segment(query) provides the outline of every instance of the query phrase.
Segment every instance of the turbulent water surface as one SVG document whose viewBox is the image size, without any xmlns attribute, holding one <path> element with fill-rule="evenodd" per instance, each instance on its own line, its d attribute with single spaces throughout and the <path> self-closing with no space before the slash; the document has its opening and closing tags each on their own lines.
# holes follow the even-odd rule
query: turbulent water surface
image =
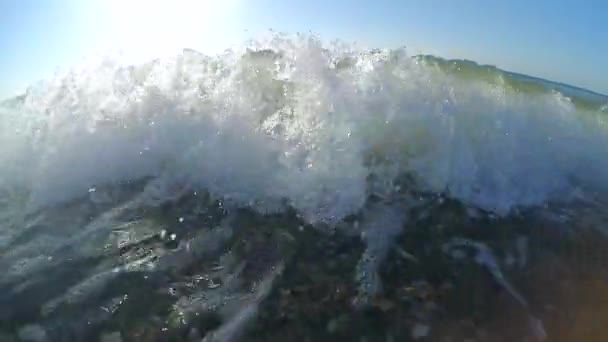
<svg viewBox="0 0 608 342">
<path fill-rule="evenodd" d="M 0 339 L 32 341 L 125 340 L 133 341 L 194 340 L 409 340 L 471 337 L 481 341 L 558 340 L 562 324 L 573 318 L 553 314 L 578 302 L 557 302 L 563 295 L 543 269 L 567 282 L 581 275 L 571 252 L 582 245 L 602 251 L 608 189 L 608 96 L 463 61 L 448 61 L 430 56 L 409 57 L 404 50 L 363 50 L 344 43 L 325 44 L 315 37 L 275 35 L 213 57 L 186 49 L 181 55 L 134 66 L 109 58 L 30 87 L 25 95 L 2 102 L 0 114 Z M 487 313 L 506 310 L 522 321 L 520 331 Z M 601 279 L 602 253 L 586 264 Z M 608 293 L 602 280 L 597 280 L 598 296 Z M 573 327 L 567 331 L 592 330 L 596 327 Z M 566 293 L 581 292 L 576 282 Z"/>
</svg>

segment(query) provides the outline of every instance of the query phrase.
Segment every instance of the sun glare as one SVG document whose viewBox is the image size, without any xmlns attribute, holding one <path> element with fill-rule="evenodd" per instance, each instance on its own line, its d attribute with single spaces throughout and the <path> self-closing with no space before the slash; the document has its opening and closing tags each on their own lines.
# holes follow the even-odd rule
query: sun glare
<svg viewBox="0 0 608 342">
<path fill-rule="evenodd" d="M 173 54 L 184 48 L 204 49 L 213 45 L 213 40 L 217 40 L 221 33 L 221 27 L 234 17 L 235 4 L 236 0 L 110 0 L 105 5 L 109 5 L 106 9 L 109 20 L 109 36 L 107 45 L 113 49 L 118 49 L 127 54 L 132 59 L 144 59 Z"/>
</svg>

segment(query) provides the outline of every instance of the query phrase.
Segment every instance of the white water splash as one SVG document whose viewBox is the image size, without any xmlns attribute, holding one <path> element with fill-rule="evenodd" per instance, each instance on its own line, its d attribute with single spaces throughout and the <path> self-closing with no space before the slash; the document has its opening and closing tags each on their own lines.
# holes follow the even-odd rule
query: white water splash
<svg viewBox="0 0 608 342">
<path fill-rule="evenodd" d="M 402 50 L 366 51 L 339 44 L 328 46 L 314 37 L 276 35 L 238 50 L 231 50 L 219 56 L 207 56 L 188 50 L 175 57 L 132 67 L 109 58 L 95 67 L 81 68 L 29 89 L 22 104 L 5 105 L 0 111 L 0 157 L 5 165 L 0 171 L 0 190 L 20 189 L 29 194 L 29 208 L 38 208 L 79 196 L 100 185 L 155 176 L 159 198 L 185 187 L 205 189 L 225 199 L 227 205 L 249 205 L 263 212 L 281 210 L 284 199 L 310 222 L 334 222 L 361 209 L 369 193 L 391 194 L 397 175 L 412 174 L 421 190 L 444 191 L 467 204 L 504 214 L 516 207 L 567 199 L 576 184 L 606 190 L 608 163 L 605 150 L 608 140 L 604 129 L 589 124 L 567 99 L 558 94 L 528 95 L 481 82 L 456 79 L 412 61 Z"/>
</svg>

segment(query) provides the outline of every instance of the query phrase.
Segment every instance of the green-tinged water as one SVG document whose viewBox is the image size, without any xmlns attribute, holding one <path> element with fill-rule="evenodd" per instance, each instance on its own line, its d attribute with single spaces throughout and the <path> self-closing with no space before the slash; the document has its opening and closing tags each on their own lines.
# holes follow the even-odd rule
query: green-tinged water
<svg viewBox="0 0 608 342">
<path fill-rule="evenodd" d="M 504 71 L 494 66 L 488 65 L 481 65 L 472 61 L 464 60 L 450 60 L 430 55 L 420 55 L 413 57 L 419 62 L 429 66 L 434 67 L 443 72 L 468 81 L 480 81 L 488 83 L 501 88 L 506 88 L 514 91 L 532 95 L 544 95 L 553 92 L 557 92 L 562 94 L 571 100 L 574 105 L 581 110 L 594 112 L 598 111 L 607 112 L 608 96 L 600 94 L 587 90 L 564 84 L 516 73 Z"/>
</svg>

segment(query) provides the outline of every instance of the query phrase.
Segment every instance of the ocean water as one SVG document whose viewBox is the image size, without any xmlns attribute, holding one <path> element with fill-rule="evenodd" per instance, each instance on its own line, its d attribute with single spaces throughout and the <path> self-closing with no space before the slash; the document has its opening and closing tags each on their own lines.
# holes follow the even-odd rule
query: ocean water
<svg viewBox="0 0 608 342">
<path fill-rule="evenodd" d="M 0 243 L 1 328 L 7 339 L 62 341 L 118 337 L 124 340 L 256 340 L 250 332 L 276 297 L 277 285 L 301 276 L 294 258 L 311 264 L 344 263 L 338 274 L 350 290 L 343 312 L 360 312 L 394 291 L 383 265 L 391 264 L 396 250 L 424 265 L 423 257 L 397 247 L 406 236 L 438 216 L 459 213 L 441 225 L 479 226 L 513 240 L 521 258 L 511 262 L 526 265 L 521 250 L 538 225 L 552 240 L 583 231 L 603 236 L 608 190 L 608 97 L 569 86 L 507 72 L 466 61 L 449 61 L 430 56 L 409 56 L 405 50 L 366 50 L 342 42 L 326 43 L 314 36 L 276 34 L 211 57 L 189 49 L 171 58 L 154 60 L 140 65 L 127 65 L 112 56 L 31 86 L 23 96 L 4 101 L 0 107 Z M 451 250 L 469 249 L 474 264 L 488 272 L 504 292 L 522 307 L 531 325 L 526 334 L 542 339 L 546 335 L 539 312 L 501 270 L 508 265 L 486 245 L 455 227 L 452 234 L 440 234 L 445 254 L 458 259 Z M 428 338 L 429 317 L 413 325 L 407 338 Z M 324 256 L 324 243 L 347 252 Z M 427 228 L 425 238 L 414 244 L 421 247 L 435 238 Z M 318 250 L 318 259 L 302 257 L 308 250 Z"/>
</svg>

